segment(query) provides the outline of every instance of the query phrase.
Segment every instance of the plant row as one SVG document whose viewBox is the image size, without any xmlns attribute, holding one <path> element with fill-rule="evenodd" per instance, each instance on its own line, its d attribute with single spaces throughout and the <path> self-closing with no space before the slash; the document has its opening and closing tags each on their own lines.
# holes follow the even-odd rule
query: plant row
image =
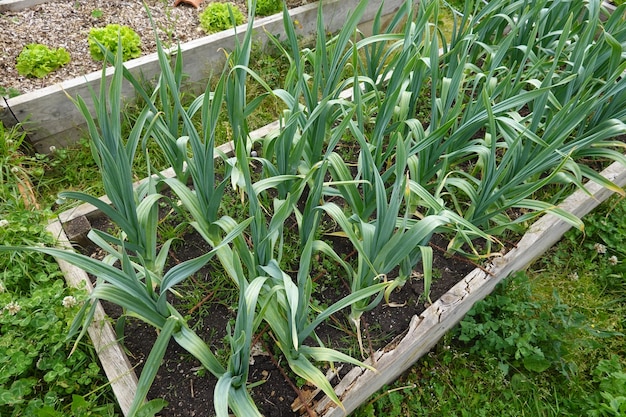
<svg viewBox="0 0 626 417">
<path fill-rule="evenodd" d="M 96 61 L 103 61 L 105 57 L 102 47 L 115 54 L 118 47 L 118 39 L 121 46 L 124 61 L 140 57 L 142 53 L 140 36 L 129 26 L 116 24 L 109 24 L 104 27 L 94 27 L 89 30 L 87 41 L 91 57 Z M 25 45 L 17 58 L 16 67 L 20 75 L 42 78 L 70 62 L 71 58 L 69 53 L 64 47 L 52 48 L 47 45 L 36 43 Z M 210 34 L 228 29 L 243 23 L 245 19 L 243 12 L 234 3 L 216 2 L 210 2 L 198 15 L 200 26 L 205 33 Z M 277 0 L 261 0 L 258 5 L 256 11 L 256 16 L 267 16 L 281 11 L 281 2 Z M 96 17 L 103 12 L 95 9 L 91 14 Z"/>
<path fill-rule="evenodd" d="M 449 250 L 480 258 L 500 248 L 499 238 L 509 231 L 521 232 L 533 218 L 547 210 L 582 228 L 580 220 L 553 205 L 568 185 L 581 186 L 589 178 L 617 191 L 622 191 L 583 163 L 590 159 L 626 161 L 615 138 L 626 133 L 626 84 L 622 80 L 626 34 L 622 8 L 603 22 L 601 2 L 533 1 L 467 2 L 449 40 L 438 29 L 439 1 L 406 2 L 386 26 L 379 11 L 370 37 L 361 36 L 357 27 L 368 1 L 355 7 L 339 34 L 326 35 L 321 5 L 314 48 L 300 48 L 296 28 L 286 9 L 283 14 L 286 39 L 269 38 L 290 62 L 282 87 L 273 89 L 249 67 L 255 4 L 249 6 L 248 29 L 238 42 L 216 84 L 186 107 L 180 100 L 184 79 L 182 53 L 169 57 L 159 43 L 161 74 L 154 90 L 148 90 L 124 68 L 122 54 L 101 50 L 117 69 L 109 87 L 102 82 L 93 118 L 81 97 L 76 102 L 87 120 L 94 154 L 111 206 L 82 192 L 64 192 L 63 197 L 95 204 L 119 229 L 119 234 L 92 230 L 88 237 L 108 254 L 102 261 L 54 248 L 31 248 L 67 260 L 99 278 L 91 300 L 108 300 L 123 307 L 126 315 L 136 317 L 160 331 L 141 374 L 131 416 L 156 403 L 143 403 L 166 349 L 172 338 L 218 379 L 213 398 L 217 415 L 260 416 L 247 387 L 253 337 L 262 324 L 267 325 L 292 372 L 315 385 L 337 403 L 341 404 L 319 363 L 343 362 L 365 367 L 362 362 L 323 344 L 315 329 L 332 315 L 346 309 L 360 342 L 361 315 L 385 300 L 393 289 L 403 285 L 420 262 L 424 273 L 425 299 L 430 295 L 432 252 L 429 242 L 433 233 L 446 233 L 450 239 Z M 211 349 L 211 341 L 201 339 L 167 297 L 177 296 L 176 287 L 212 260 L 216 259 L 239 292 L 235 321 L 227 330 L 230 356 L 222 362 Z M 159 206 L 181 213 L 211 248 L 202 256 L 171 266 L 171 240 L 158 241 Z M 311 274 L 317 256 L 333 261 L 349 281 L 350 293 L 325 309 L 317 305 Z M 248 121 L 263 100 L 277 98 L 284 108 L 278 131 L 259 140 L 250 139 Z M 132 165 L 139 152 L 150 162 L 148 143 L 155 142 L 177 177 L 164 179 L 157 172 L 135 189 Z M 127 135 L 122 136 L 120 92 L 123 77 L 132 83 L 144 107 Z M 319 233 L 321 220 L 336 224 L 336 235 L 342 237 L 356 253 L 354 262 L 345 261 Z M 234 151 L 230 156 L 215 151 L 216 131 L 223 110 L 227 114 Z M 296 268 L 287 268 L 285 260 L 288 218 L 297 223 Z M 224 197 L 227 192 L 240 196 L 242 216 L 231 216 Z M 267 88 L 264 94 L 247 101 L 245 88 L 248 78 Z M 74 325 L 74 332 L 93 315 L 94 304 L 85 304 Z M 548 202 L 537 198 L 551 184 L 557 190 Z M 351 153 L 342 153 L 343 144 L 350 144 Z"/>
</svg>

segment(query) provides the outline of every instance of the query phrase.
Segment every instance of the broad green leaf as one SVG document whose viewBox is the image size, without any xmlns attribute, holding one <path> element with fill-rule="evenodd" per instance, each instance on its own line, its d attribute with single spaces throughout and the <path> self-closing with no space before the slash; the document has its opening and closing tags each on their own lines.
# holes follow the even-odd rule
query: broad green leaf
<svg viewBox="0 0 626 417">
<path fill-rule="evenodd" d="M 214 409 L 217 417 L 229 417 L 228 409 L 228 405 L 230 401 L 229 395 L 231 390 L 231 384 L 233 377 L 230 372 L 226 372 L 220 377 L 219 377 L 216 385 L 214 389 L 213 395 Z"/>
<path fill-rule="evenodd" d="M 185 325 L 182 325 L 180 329 L 172 335 L 178 344 L 200 361 L 201 364 L 215 376 L 218 378 L 222 376 L 226 371 L 222 365 L 210 349 L 208 345 L 194 332 Z"/>
<path fill-rule="evenodd" d="M 545 358 L 535 354 L 523 358 L 523 363 L 525 368 L 530 371 L 537 372 L 542 372 L 548 369 L 552 364 Z"/>
<path fill-rule="evenodd" d="M 312 383 L 315 386 L 322 390 L 326 396 L 343 409 L 343 407 L 332 386 L 321 371 L 306 358 L 305 355 L 301 354 L 294 358 L 287 355 L 287 360 L 292 371 L 297 375 Z"/>
</svg>

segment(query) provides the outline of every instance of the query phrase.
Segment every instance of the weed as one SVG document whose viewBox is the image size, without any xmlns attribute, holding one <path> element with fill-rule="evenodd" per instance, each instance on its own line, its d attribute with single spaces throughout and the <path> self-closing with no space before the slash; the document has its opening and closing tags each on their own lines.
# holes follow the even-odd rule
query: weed
<svg viewBox="0 0 626 417">
<path fill-rule="evenodd" d="M 0 86 L 0 96 L 11 98 L 19 96 L 21 93 L 18 89 L 11 87 L 5 87 L 1 85 Z"/>
<path fill-rule="evenodd" d="M 99 405 L 100 387 L 105 385 L 106 381 L 90 347 L 82 344 L 70 357 L 71 346 L 67 343 L 66 336 L 74 316 L 87 297 L 86 291 L 65 288 L 62 273 L 54 260 L 47 256 L 35 253 L 24 253 L 0 258 L 0 324 L 2 331 L 0 338 L 0 367 L 3 371 L 0 377 L 0 414 L 9 416 L 36 415 L 37 410 L 46 409 L 49 415 L 84 415 L 88 412 L 97 412 L 101 415 L 114 415 L 113 404 Z M 19 211 L 3 214 L 4 226 L 0 228 L 0 243 L 5 244 L 52 244 L 54 239 L 45 232 L 43 224 L 45 213 Z M 85 414 L 74 414 L 73 408 L 80 402 Z M 71 404 L 66 403 L 64 398 L 75 397 Z"/>
<path fill-rule="evenodd" d="M 610 358 L 600 361 L 593 371 L 593 380 L 597 385 L 598 391 L 588 398 L 590 409 L 588 413 L 588 417 L 613 416 L 621 416 L 626 415 L 626 371 L 620 359 L 617 355 L 612 355 Z"/>
<path fill-rule="evenodd" d="M 562 346 L 563 332 L 570 329 L 559 329 L 559 315 L 567 314 L 567 306 L 556 305 L 551 312 L 545 313 L 539 303 L 531 300 L 528 278 L 525 274 L 518 274 L 511 280 L 500 285 L 504 286 L 513 285 L 525 301 L 513 302 L 512 298 L 502 292 L 503 288 L 496 290 L 492 296 L 474 306 L 462 321 L 459 328 L 458 339 L 468 344 L 470 353 L 487 352 L 501 357 L 500 367 L 506 375 L 512 369 L 524 368 L 531 371 L 541 372 L 560 363 L 565 355 Z"/>
<path fill-rule="evenodd" d="M 174 46 L 174 37 L 176 25 L 178 24 L 179 16 L 172 13 L 172 7 L 167 0 L 162 0 L 162 6 L 165 11 L 165 24 L 160 24 L 159 27 L 164 33 L 166 38 L 165 45 L 167 48 Z"/>
</svg>

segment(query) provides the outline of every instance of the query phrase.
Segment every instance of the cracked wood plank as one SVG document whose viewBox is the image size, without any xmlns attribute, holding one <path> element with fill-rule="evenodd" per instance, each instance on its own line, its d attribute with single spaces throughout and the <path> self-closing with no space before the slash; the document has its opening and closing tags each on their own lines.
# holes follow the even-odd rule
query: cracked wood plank
<svg viewBox="0 0 626 417">
<path fill-rule="evenodd" d="M 341 400 L 344 408 L 340 408 L 326 397 L 322 398 L 315 406 L 315 411 L 322 417 L 338 417 L 348 415 L 383 386 L 395 380 L 436 344 L 443 335 L 461 320 L 474 304 L 489 295 L 498 283 L 512 273 L 523 270 L 558 241 L 571 225 L 551 214 L 546 214 L 531 226 L 516 247 L 503 256 L 495 259 L 487 269 L 489 273 L 477 268 L 468 275 L 418 316 L 414 316 L 406 332 L 399 342 L 395 343 L 392 349 L 388 348 L 375 352 L 373 360 L 369 358 L 366 363 L 375 367 L 377 371 L 371 371 L 360 368 L 353 368 L 334 389 Z M 614 193 L 592 181 L 586 185 L 586 190 L 577 190 L 559 206 L 580 218 L 587 214 Z M 626 184 L 626 168 L 616 161 L 600 174 L 621 188 Z"/>
<path fill-rule="evenodd" d="M 125 353 L 117 341 L 116 335 L 110 323 L 110 319 L 106 315 L 101 304 L 97 302 L 96 309 L 93 320 L 88 329 L 88 333 L 118 402 L 123 414 L 127 416 L 137 389 L 137 377 Z M 57 258 L 56 260 L 63 273 L 68 285 L 74 287 L 84 287 L 90 292 L 94 289 L 85 271 Z M 72 249 L 71 244 L 67 238 L 59 221 L 48 224 L 47 229 L 57 240 L 57 248 Z"/>
</svg>

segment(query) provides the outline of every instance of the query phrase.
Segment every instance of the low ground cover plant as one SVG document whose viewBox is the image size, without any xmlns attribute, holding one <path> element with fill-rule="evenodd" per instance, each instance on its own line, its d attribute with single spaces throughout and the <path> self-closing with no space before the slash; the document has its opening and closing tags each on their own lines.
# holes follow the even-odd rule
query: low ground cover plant
<svg viewBox="0 0 626 417">
<path fill-rule="evenodd" d="M 21 76 L 33 76 L 39 78 L 43 78 L 51 72 L 70 62 L 70 55 L 63 47 L 55 48 L 51 48 L 42 44 L 32 43 L 24 46 L 17 59 L 16 69 Z"/>
<path fill-rule="evenodd" d="M 256 16 L 267 16 L 278 13 L 282 10 L 282 1 L 278 0 L 258 0 L 256 7 Z"/>
<path fill-rule="evenodd" d="M 39 253 L 26 253 L 4 254 L 0 258 L 0 368 L 0 416 L 60 416 L 115 415 L 116 409 L 107 387 L 108 383 L 100 368 L 96 354 L 88 344 L 82 342 L 71 355 L 72 341 L 67 338 L 73 319 L 88 296 L 85 290 L 67 288 L 60 269 L 55 259 Z M 39 209 L 30 198 L 46 188 L 43 183 L 44 171 L 54 168 L 55 163 L 48 157 L 30 155 L 24 145 L 24 134 L 19 127 L 7 129 L 0 123 L 0 195 L 3 202 L 0 212 L 0 245 L 21 245 L 54 244 L 55 239 L 46 232 L 45 227 L 52 213 L 47 209 Z M 34 193 L 25 197 L 25 184 L 37 184 Z"/>
<path fill-rule="evenodd" d="M 153 91 L 124 70 L 121 50 L 111 62 L 117 68 L 109 86 L 103 83 L 95 99 L 96 115 L 91 115 L 81 97 L 76 102 L 88 123 L 92 148 L 111 206 L 84 192 L 65 192 L 61 196 L 94 204 L 116 225 L 116 231 L 90 231 L 89 238 L 107 254 L 103 261 L 49 247 L 29 248 L 70 261 L 99 278 L 91 300 L 107 300 L 160 331 L 141 374 L 131 416 L 162 403 L 143 403 L 169 342 L 175 341 L 217 379 L 214 398 L 216 415 L 260 416 L 249 392 L 248 379 L 253 336 L 266 324 L 291 371 L 340 403 L 319 364 L 341 362 L 363 366 L 360 360 L 325 345 L 315 332 L 321 323 L 345 309 L 358 336 L 362 314 L 382 302 L 393 288 L 402 285 L 421 262 L 427 291 L 432 277 L 430 239 L 435 232 L 450 236 L 449 250 L 477 258 L 490 256 L 505 231 L 522 231 L 538 214 L 549 211 L 582 228 L 580 220 L 554 206 L 560 194 L 547 201 L 535 198 L 547 185 L 580 185 L 589 177 L 618 192 L 624 192 L 581 162 L 594 158 L 626 162 L 614 137 L 626 133 L 626 85 L 620 81 L 626 65 L 621 58 L 626 35 L 620 12 L 602 21 L 600 4 L 538 0 L 523 5 L 518 2 L 467 2 L 450 39 L 442 39 L 438 27 L 439 1 L 406 2 L 385 28 L 378 13 L 371 37 L 361 37 L 356 29 L 368 3 L 364 0 L 355 8 L 338 35 L 326 35 L 320 7 L 315 46 L 301 49 L 293 20 L 284 9 L 285 40 L 270 39 L 290 64 L 282 85 L 274 88 L 250 68 L 255 2 L 249 6 L 248 30 L 237 43 L 217 81 L 190 104 L 182 104 L 182 54 L 167 55 L 159 43 L 161 74 Z M 172 301 L 179 285 L 211 261 L 216 262 L 238 294 L 235 320 L 227 328 L 227 358 L 216 356 L 210 340 L 201 339 Z M 180 213 L 209 246 L 204 254 L 169 267 L 171 240 L 159 240 L 159 210 L 165 208 Z M 312 272 L 315 258 L 324 257 L 344 272 L 351 291 L 324 308 L 316 305 Z M 261 103 L 272 96 L 283 107 L 279 130 L 259 140 L 251 140 L 249 120 Z M 177 175 L 166 179 L 157 174 L 133 189 L 135 160 L 140 154 L 152 174 L 150 141 Z M 128 132 L 122 134 L 120 92 L 124 76 L 135 88 L 143 106 Z M 343 259 L 319 232 L 322 219 L 336 223 L 335 233 L 353 249 L 354 261 Z M 214 149 L 224 108 L 234 151 L 227 156 Z M 523 362 L 533 370 L 546 365 L 531 347 Z M 292 221 L 297 237 L 287 256 L 287 220 Z M 248 78 L 265 88 L 257 97 L 247 98 Z M 428 119 L 419 119 L 418 97 L 428 97 Z M 227 208 L 226 194 L 239 196 L 239 210 Z M 76 320 L 89 322 L 91 306 L 85 304 Z M 352 143 L 351 154 L 342 154 L 339 144 Z M 3 246 L 0 251 L 16 251 L 15 246 Z"/>
</svg>

